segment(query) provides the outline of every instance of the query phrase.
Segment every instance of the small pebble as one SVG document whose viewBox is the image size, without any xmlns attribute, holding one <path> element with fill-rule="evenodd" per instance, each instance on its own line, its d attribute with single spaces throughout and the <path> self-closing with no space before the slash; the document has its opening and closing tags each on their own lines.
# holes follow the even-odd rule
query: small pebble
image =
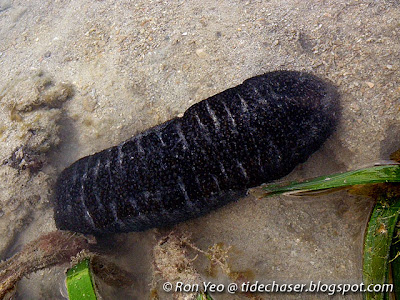
<svg viewBox="0 0 400 300">
<path fill-rule="evenodd" d="M 370 82 L 366 82 L 366 84 L 367 84 L 369 88 L 373 88 L 374 87 L 374 83 Z"/>
<path fill-rule="evenodd" d="M 204 49 L 196 49 L 196 51 L 195 51 L 198 57 L 202 58 L 206 58 L 207 56 L 207 54 Z"/>
<path fill-rule="evenodd" d="M 352 103 L 350 106 L 353 111 L 357 111 L 356 112 L 360 110 L 360 106 L 356 103 Z"/>
</svg>

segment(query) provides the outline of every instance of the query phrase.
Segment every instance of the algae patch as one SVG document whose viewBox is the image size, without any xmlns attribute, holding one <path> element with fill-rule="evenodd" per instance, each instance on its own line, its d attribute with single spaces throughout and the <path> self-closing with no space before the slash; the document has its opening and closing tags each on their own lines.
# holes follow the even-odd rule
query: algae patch
<svg viewBox="0 0 400 300">
<path fill-rule="evenodd" d="M 62 104 L 74 96 L 74 89 L 71 84 L 54 82 L 52 78 L 41 72 L 32 75 L 11 80 L 4 87 L 0 87 L 0 138 L 0 172 L 2 180 L 0 184 L 0 231 L 3 237 L 0 241 L 0 259 L 5 255 L 20 231 L 35 217 L 35 213 L 48 206 L 43 206 L 48 200 L 49 183 L 54 171 L 50 167 L 44 173 L 42 169 L 46 164 L 46 154 L 60 143 L 58 121 L 62 116 Z"/>
</svg>

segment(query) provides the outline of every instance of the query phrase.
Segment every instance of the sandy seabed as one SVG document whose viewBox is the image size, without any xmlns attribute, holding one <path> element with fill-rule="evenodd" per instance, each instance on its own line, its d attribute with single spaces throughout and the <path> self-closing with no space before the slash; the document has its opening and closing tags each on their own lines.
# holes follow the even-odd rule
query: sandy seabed
<svg viewBox="0 0 400 300">
<path fill-rule="evenodd" d="M 351 169 L 384 159 L 400 146 L 400 1 L 388 1 L 213 1 L 111 1 L 22 1 L 0 0 L 0 161 L 4 163 L 0 167 L 0 258 L 8 258 L 24 244 L 49 231 L 55 230 L 50 199 L 51 185 L 58 173 L 76 159 L 114 145 L 139 132 L 183 113 L 190 105 L 237 84 L 250 77 L 276 69 L 288 69 L 309 71 L 336 84 L 341 95 L 342 115 L 337 132 L 307 162 L 297 167 L 286 179 L 297 179 Z M 250 196 L 201 218 L 176 226 L 175 231 L 190 233 L 191 244 L 205 250 L 217 244 L 229 247 L 228 258 L 230 268 L 250 280 L 292 282 L 317 281 L 343 283 L 361 283 L 362 238 L 372 205 L 372 200 L 348 195 L 344 192 L 316 198 L 297 199 L 277 197 L 259 201 Z M 134 286 L 122 289 L 104 288 L 104 299 L 148 299 L 154 274 L 152 250 L 160 237 L 169 231 L 152 230 L 142 233 L 133 233 L 119 236 L 109 258 L 134 274 Z M 63 299 L 59 289 L 63 286 L 64 266 L 38 272 L 21 281 L 17 290 L 17 299 Z M 223 270 L 209 273 L 207 259 L 200 255 L 193 265 L 201 278 L 217 282 L 230 281 Z M 310 294 L 271 294 L 263 298 L 310 299 Z M 162 278 L 156 285 L 161 299 L 173 297 L 160 291 Z M 215 299 L 233 299 L 230 295 L 219 293 Z M 362 294 L 348 294 L 346 299 L 361 299 Z M 312 294 L 313 298 L 328 299 L 328 294 Z M 234 299 L 247 299 L 243 294 Z"/>
</svg>

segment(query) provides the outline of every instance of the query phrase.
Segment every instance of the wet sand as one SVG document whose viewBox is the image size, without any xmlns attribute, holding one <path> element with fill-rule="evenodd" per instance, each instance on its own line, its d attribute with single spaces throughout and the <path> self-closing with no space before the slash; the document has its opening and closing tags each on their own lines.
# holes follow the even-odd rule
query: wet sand
<svg viewBox="0 0 400 300">
<path fill-rule="evenodd" d="M 57 174 L 76 159 L 116 144 L 143 130 L 183 113 L 190 105 L 240 83 L 247 78 L 272 70 L 285 69 L 309 71 L 336 84 L 341 95 L 342 117 L 337 131 L 307 162 L 297 167 L 286 179 L 298 179 L 352 169 L 385 158 L 400 146 L 400 28 L 399 23 L 400 5 L 398 1 L 244 1 L 28 1 L 0 1 L 0 160 L 9 162 L 0 166 L 0 253 L 4 259 L 41 234 L 55 229 L 50 200 L 51 184 Z M 276 197 L 260 201 L 250 196 L 203 217 L 177 226 L 175 232 L 190 232 L 192 244 L 204 250 L 216 244 L 232 247 L 228 254 L 231 269 L 246 274 L 249 280 L 293 282 L 317 281 L 342 283 L 361 282 L 362 237 L 372 204 L 371 200 L 341 193 L 326 196 L 300 199 Z M 122 235 L 109 257 L 135 275 L 135 285 L 130 289 L 118 290 L 107 288 L 103 292 L 112 295 L 105 299 L 131 296 L 135 299 L 148 299 L 153 275 L 151 251 L 161 236 L 169 230 L 151 230 L 146 232 Z M 63 299 L 59 291 L 63 281 L 64 266 L 37 273 L 22 281 L 18 288 L 18 299 Z M 231 280 L 221 271 L 211 275 L 205 270 L 210 263 L 201 254 L 193 264 L 201 276 L 217 283 Z M 310 294 L 273 294 L 263 298 L 310 299 Z M 361 299 L 361 294 L 350 294 L 345 299 Z M 317 299 L 329 298 L 326 294 L 312 294 Z M 222 294 L 217 299 L 232 299 L 230 295 Z M 65 90 L 67 84 L 74 90 L 70 95 Z M 161 299 L 172 297 L 159 291 Z M 237 299 L 247 299 L 241 294 Z"/>
</svg>

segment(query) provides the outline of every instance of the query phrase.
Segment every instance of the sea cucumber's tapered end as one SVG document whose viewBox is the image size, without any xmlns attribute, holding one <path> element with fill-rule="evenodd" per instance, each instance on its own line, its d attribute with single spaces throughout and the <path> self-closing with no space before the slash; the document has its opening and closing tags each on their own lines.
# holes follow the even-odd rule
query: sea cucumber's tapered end
<svg viewBox="0 0 400 300">
<path fill-rule="evenodd" d="M 244 85 L 248 83 L 256 86 L 261 89 L 269 89 L 264 94 L 275 95 L 279 102 L 284 99 L 291 102 L 293 107 L 301 108 L 306 107 L 315 112 L 325 116 L 330 122 L 326 125 L 331 125 L 332 129 L 337 124 L 341 111 L 339 101 L 339 94 L 336 86 L 332 83 L 322 79 L 310 73 L 299 71 L 292 71 L 283 70 L 271 72 L 251 78 L 245 81 Z"/>
<path fill-rule="evenodd" d="M 273 137 L 275 143 L 280 145 L 281 159 L 280 167 L 272 172 L 278 177 L 272 179 L 279 178 L 293 169 L 297 164 L 305 162 L 312 153 L 319 149 L 326 140 L 334 131 L 338 123 L 341 112 L 339 100 L 339 94 L 336 87 L 333 84 L 314 75 L 306 72 L 281 70 L 268 73 L 248 79 L 243 84 L 243 90 L 248 89 L 248 86 L 255 88 L 260 96 L 269 101 L 265 106 L 269 113 L 269 122 L 265 121 L 269 131 L 274 132 Z"/>
</svg>

